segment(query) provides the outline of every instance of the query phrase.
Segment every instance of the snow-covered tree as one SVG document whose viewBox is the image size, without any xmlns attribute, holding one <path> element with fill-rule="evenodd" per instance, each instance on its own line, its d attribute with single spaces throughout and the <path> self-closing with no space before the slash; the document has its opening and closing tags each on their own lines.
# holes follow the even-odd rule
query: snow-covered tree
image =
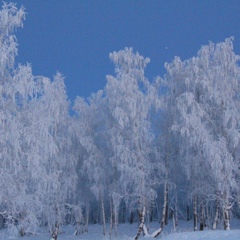
<svg viewBox="0 0 240 240">
<path fill-rule="evenodd" d="M 32 111 L 32 131 L 35 135 L 31 136 L 36 138 L 32 140 L 33 149 L 39 165 L 40 172 L 38 172 L 37 181 L 38 179 L 36 194 L 40 200 L 43 208 L 43 217 L 42 221 L 46 221 L 52 234 L 56 236 L 58 234 L 59 228 L 65 221 L 66 209 L 66 204 L 73 201 L 75 196 L 76 183 L 75 160 L 72 151 L 72 146 L 71 137 L 72 133 L 69 114 L 69 103 L 67 99 L 63 77 L 58 73 L 55 77 L 53 82 L 46 78 L 42 78 L 43 92 L 41 96 L 31 105 Z"/>
<path fill-rule="evenodd" d="M 151 109 L 153 102 L 150 94 L 151 92 L 150 84 L 144 75 L 144 70 L 150 60 L 141 56 L 139 53 L 133 53 L 132 48 L 126 48 L 118 52 L 114 52 L 110 54 L 110 58 L 114 63 L 116 76 L 107 76 L 107 83 L 105 90 L 107 104 L 112 121 L 112 125 L 110 129 L 110 140 L 113 153 L 110 161 L 116 170 L 116 177 L 113 182 L 113 196 L 119 195 L 113 199 L 113 205 L 118 207 L 122 198 L 131 209 L 137 208 L 142 215 L 145 211 L 149 213 L 151 205 L 156 198 L 156 193 L 154 187 L 154 163 L 151 155 L 154 151 L 152 148 L 153 136 L 151 126 L 150 117 Z"/>
<path fill-rule="evenodd" d="M 105 104 L 104 106 L 105 101 L 102 96 L 102 91 L 97 92 L 99 93 L 94 94 L 90 97 L 88 103 L 83 99 L 78 97 L 75 102 L 74 109 L 77 113 L 76 130 L 75 132 L 77 135 L 79 147 L 82 148 L 82 153 L 80 152 L 81 155 L 84 151 L 84 156 L 81 163 L 81 175 L 85 174 L 89 180 L 90 184 L 89 186 L 96 199 L 100 203 L 101 215 L 101 221 L 103 224 L 103 234 L 106 235 L 106 230 L 105 201 L 107 196 L 109 183 L 110 183 L 110 176 L 112 175 L 111 166 L 109 159 L 109 154 L 111 154 L 111 150 L 109 145 L 109 141 L 107 138 L 107 128 L 108 120 L 106 117 Z"/>
<path fill-rule="evenodd" d="M 196 195 L 203 195 L 205 199 L 213 196 L 217 199 L 222 199 L 222 206 L 225 213 L 224 217 L 225 221 L 225 229 L 229 229 L 229 214 L 231 194 L 236 191 L 236 176 L 234 172 L 237 168 L 237 160 L 236 156 L 239 139 L 239 131 L 238 124 L 239 118 L 238 107 L 239 103 L 238 94 L 239 70 L 237 62 L 240 58 L 233 51 L 232 37 L 224 42 L 215 45 L 211 43 L 201 48 L 197 57 L 181 62 L 180 58 L 175 58 L 172 64 L 167 65 L 168 72 L 167 77 L 172 82 L 179 78 L 184 90 L 179 94 L 175 95 L 175 99 L 173 103 L 176 108 L 172 130 L 179 134 L 179 143 L 181 155 L 181 161 L 192 186 L 191 194 Z M 173 83 L 171 89 L 175 89 Z"/>
</svg>

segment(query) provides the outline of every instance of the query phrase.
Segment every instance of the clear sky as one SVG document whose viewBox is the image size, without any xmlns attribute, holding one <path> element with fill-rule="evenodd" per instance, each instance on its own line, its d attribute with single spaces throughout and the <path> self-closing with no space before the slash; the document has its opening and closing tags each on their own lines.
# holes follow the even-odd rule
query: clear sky
<svg viewBox="0 0 240 240">
<path fill-rule="evenodd" d="M 180 56 L 184 60 L 196 55 L 200 47 L 211 41 L 215 43 L 220 42 L 231 36 L 235 36 L 234 47 L 236 53 L 240 54 L 240 0 L 125 0 L 15 0 L 18 6 L 23 5 L 26 9 L 27 14 L 23 29 L 18 29 L 17 34 L 19 49 L 17 62 L 24 63 L 28 62 L 32 64 L 34 75 L 41 75 L 52 78 L 57 71 L 64 73 L 68 96 L 72 102 L 76 96 L 88 97 L 92 93 L 104 88 L 106 81 L 105 75 L 114 73 L 114 67 L 109 58 L 109 52 L 121 50 L 125 47 L 131 47 L 145 57 L 149 57 L 151 61 L 146 70 L 146 75 L 150 81 L 157 75 L 164 76 L 164 62 L 169 62 L 176 56 Z"/>
</svg>

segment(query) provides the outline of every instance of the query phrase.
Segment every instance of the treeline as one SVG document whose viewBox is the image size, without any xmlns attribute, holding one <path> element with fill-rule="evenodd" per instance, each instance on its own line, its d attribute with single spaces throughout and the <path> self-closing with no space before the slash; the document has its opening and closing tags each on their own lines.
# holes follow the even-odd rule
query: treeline
<svg viewBox="0 0 240 240">
<path fill-rule="evenodd" d="M 76 227 L 76 235 L 88 230 L 88 223 L 101 223 L 103 227 L 103 234 L 117 234 L 118 222 L 140 222 L 135 239 L 143 232 L 148 235 L 148 224 L 155 219 L 160 222 L 159 229 L 150 234 L 155 237 L 159 235 L 170 217 L 176 229 L 179 219 L 194 220 L 193 230 L 202 230 L 206 226 L 216 230 L 217 224 L 221 222 L 224 229 L 230 229 L 230 215 L 239 217 L 240 192 L 239 185 L 240 129 L 239 82 L 240 78 L 239 57 L 233 50 L 233 37 L 217 44 L 210 43 L 199 50 L 196 57 L 182 62 L 177 56 L 171 63 L 165 63 L 166 75 L 150 81 L 144 76 L 144 70 L 150 61 L 129 48 L 109 54 L 115 66 L 115 76 L 108 76 L 105 88 L 90 96 L 87 100 L 77 97 L 72 107 L 68 100 L 62 75 L 58 72 L 52 81 L 45 77 L 33 77 L 31 65 L 16 65 L 17 44 L 14 30 L 22 25 L 25 14 L 23 8 L 17 9 L 15 5 L 4 3 L 0 15 L 0 139 L 0 222 L 2 227 L 6 227 L 11 235 L 35 234 L 39 226 L 48 226 L 52 237 L 56 239 L 62 225 L 73 223 Z M 110 224 L 110 229 L 106 229 L 106 223 Z"/>
</svg>

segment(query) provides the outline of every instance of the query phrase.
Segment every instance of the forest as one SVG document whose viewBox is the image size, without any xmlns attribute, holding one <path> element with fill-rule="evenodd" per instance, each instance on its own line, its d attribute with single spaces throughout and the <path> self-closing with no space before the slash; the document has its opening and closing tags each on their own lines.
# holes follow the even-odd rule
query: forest
<svg viewBox="0 0 240 240">
<path fill-rule="evenodd" d="M 149 81 L 143 73 L 151 60 L 128 48 L 108 54 L 115 70 L 115 76 L 107 75 L 105 87 L 86 99 L 78 96 L 72 104 L 68 99 L 63 75 L 57 72 L 53 80 L 42 76 L 33 76 L 31 64 L 16 64 L 17 48 L 16 28 L 23 26 L 25 11 L 14 4 L 4 2 L 0 14 L 0 205 L 0 227 L 5 228 L 12 236 L 33 234 L 42 226 L 47 226 L 53 239 L 57 239 L 62 226 L 70 224 L 76 226 L 75 235 L 88 231 L 88 224 L 101 224 L 104 234 L 118 235 L 118 223 L 130 223 L 139 222 L 139 227 L 136 231 L 135 240 L 143 233 L 155 237 L 159 236 L 170 218 L 176 229 L 180 219 L 192 222 L 193 231 L 202 230 L 206 227 L 214 230 L 221 226 L 226 230 L 230 229 L 231 218 L 240 218 L 240 86 L 239 56 L 233 50 L 233 36 L 216 45 L 212 42 L 200 48 L 195 57 L 183 61 L 177 56 L 170 63 L 165 63 L 166 74 Z M 152 221 L 159 221 L 159 229 L 149 233 L 149 226 Z M 107 223 L 111 228 L 106 228 Z"/>
</svg>

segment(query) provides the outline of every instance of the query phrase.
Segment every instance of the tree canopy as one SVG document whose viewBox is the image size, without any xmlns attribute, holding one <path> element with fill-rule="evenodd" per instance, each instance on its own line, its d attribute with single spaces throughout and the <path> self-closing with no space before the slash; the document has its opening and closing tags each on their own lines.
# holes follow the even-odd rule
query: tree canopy
<svg viewBox="0 0 240 240">
<path fill-rule="evenodd" d="M 160 220 L 160 228 L 151 235 L 158 236 L 171 216 L 177 228 L 178 216 L 189 220 L 194 218 L 194 229 L 201 228 L 206 225 L 215 227 L 222 220 L 225 229 L 230 229 L 230 213 L 239 218 L 240 214 L 239 164 L 240 154 L 240 97 L 240 79 L 239 56 L 233 52 L 233 37 L 227 38 L 224 42 L 202 46 L 195 57 L 184 61 L 176 56 L 171 63 L 165 63 L 166 74 L 149 81 L 143 72 L 151 60 L 142 56 L 131 48 L 126 48 L 117 52 L 112 52 L 109 56 L 115 67 L 115 76 L 107 76 L 106 86 L 86 99 L 77 96 L 72 107 L 68 99 L 63 76 L 57 72 L 53 80 L 42 76 L 33 76 L 31 65 L 14 63 L 17 52 L 17 40 L 14 34 L 16 27 L 22 27 L 25 13 L 23 8 L 18 9 L 14 3 L 4 3 L 0 12 L 0 160 L 0 207 L 1 227 L 6 227 L 10 235 L 34 234 L 40 226 L 47 225 L 55 240 L 63 224 L 76 224 L 76 234 L 80 234 L 79 225 L 84 224 L 86 232 L 88 223 L 103 223 L 103 234 L 111 233 L 117 234 L 117 226 L 119 222 L 140 220 L 140 226 L 135 239 L 143 232 L 149 234 L 145 226 L 154 219 Z M 110 229 L 106 229 L 106 222 L 110 222 Z"/>
</svg>

